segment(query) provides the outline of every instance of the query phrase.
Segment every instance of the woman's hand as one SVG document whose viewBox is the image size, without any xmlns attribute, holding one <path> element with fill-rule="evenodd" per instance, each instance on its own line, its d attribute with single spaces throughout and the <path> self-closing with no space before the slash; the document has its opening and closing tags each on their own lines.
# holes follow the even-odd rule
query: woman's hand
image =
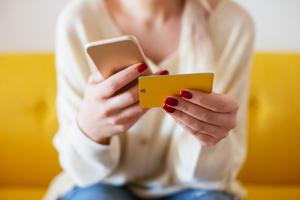
<svg viewBox="0 0 300 200">
<path fill-rule="evenodd" d="M 228 95 L 212 93 L 206 93 L 196 90 L 189 89 L 181 91 L 180 95 L 176 96 L 168 97 L 165 101 L 164 110 L 168 112 L 171 116 L 187 130 L 198 138 L 201 143 L 208 146 L 214 145 L 224 138 L 228 135 L 231 129 L 235 128 L 237 115 L 238 107 L 237 103 L 231 98 Z"/>
<path fill-rule="evenodd" d="M 147 71 L 147 64 L 135 64 L 113 75 L 106 80 L 102 80 L 98 74 L 90 76 L 87 88 L 85 92 L 83 105 L 77 116 L 77 121 L 80 128 L 89 138 L 101 144 L 109 144 L 110 138 L 114 135 L 122 133 L 126 131 L 144 114 L 146 110 L 139 107 L 138 102 L 138 88 L 137 84 L 132 87 L 125 92 L 119 93 L 119 90 L 134 80 Z M 166 69 L 159 74 L 166 74 Z"/>
</svg>

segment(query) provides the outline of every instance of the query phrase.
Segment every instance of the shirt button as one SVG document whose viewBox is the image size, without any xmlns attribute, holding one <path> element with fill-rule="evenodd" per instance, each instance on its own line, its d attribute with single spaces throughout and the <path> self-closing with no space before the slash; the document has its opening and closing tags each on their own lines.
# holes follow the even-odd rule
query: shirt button
<svg viewBox="0 0 300 200">
<path fill-rule="evenodd" d="M 146 145 L 148 142 L 147 138 L 141 138 L 140 141 L 141 146 L 142 145 Z"/>
</svg>

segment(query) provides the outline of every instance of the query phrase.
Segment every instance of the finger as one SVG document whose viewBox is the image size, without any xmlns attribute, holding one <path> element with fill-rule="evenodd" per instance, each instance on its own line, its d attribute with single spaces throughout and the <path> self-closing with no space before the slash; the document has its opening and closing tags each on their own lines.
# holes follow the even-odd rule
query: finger
<svg viewBox="0 0 300 200">
<path fill-rule="evenodd" d="M 214 145 L 220 140 L 218 140 L 215 138 L 207 134 L 199 132 L 180 122 L 179 122 L 183 128 L 190 132 L 192 134 L 204 145 L 211 146 L 209 145 Z"/>
<path fill-rule="evenodd" d="M 226 127 L 231 128 L 235 126 L 235 118 L 232 113 L 220 113 L 212 111 L 203 107 L 190 102 L 182 99 L 182 98 L 174 96 L 170 97 L 169 97 L 165 100 L 165 104 L 167 104 L 167 105 L 183 112 L 201 121 L 206 122 L 212 125 L 215 125 L 221 127 Z"/>
<path fill-rule="evenodd" d="M 187 101 L 194 103 L 194 104 L 199 105 L 215 112 L 220 112 L 224 113 L 229 112 L 233 112 L 237 111 L 238 107 L 238 106 L 235 101 L 228 96 L 228 95 L 212 93 L 207 93 L 199 91 L 199 90 L 186 89 L 182 91 L 181 90 L 180 97 L 181 97 Z"/>
<path fill-rule="evenodd" d="M 138 104 L 138 103 L 132 105 L 127 108 L 123 109 L 121 112 L 117 113 L 110 119 L 112 125 L 113 124 L 119 126 L 125 125 L 126 127 L 126 124 L 130 124 L 138 119 L 145 113 L 145 109 L 140 108 Z"/>
<path fill-rule="evenodd" d="M 111 113 L 113 113 L 120 110 L 125 108 L 138 102 L 139 98 L 138 93 L 138 85 L 136 85 L 134 86 L 128 90 L 122 93 L 112 97 L 111 98 L 106 100 L 106 105 L 109 109 Z"/>
<path fill-rule="evenodd" d="M 138 91 L 138 85 L 135 85 L 127 91 L 111 98 L 109 99 L 111 107 L 114 107 L 115 110 L 121 109 L 135 103 L 139 100 Z M 155 73 L 157 75 L 167 75 L 169 74 L 168 70 L 161 70 Z"/>
<path fill-rule="evenodd" d="M 138 91 L 138 85 L 135 85 L 127 91 L 123 93 L 113 97 L 108 100 L 108 104 L 107 106 L 111 108 L 111 111 L 112 113 L 118 110 L 122 109 L 131 105 L 135 103 L 139 100 Z M 161 70 L 155 73 L 157 75 L 167 75 L 169 74 L 168 70 Z M 149 109 L 144 109 L 145 111 Z"/>
<path fill-rule="evenodd" d="M 166 105 L 164 107 L 165 110 L 169 108 L 169 110 L 167 111 L 172 117 L 193 129 L 202 133 L 207 134 L 217 139 L 219 138 L 223 138 L 226 134 L 229 131 L 225 129 L 220 127 L 203 122 L 181 111 L 175 109 Z M 170 113 L 170 108 L 176 110 L 172 113 Z"/>
<path fill-rule="evenodd" d="M 120 89 L 131 82 L 136 79 L 142 74 L 147 71 L 148 68 L 146 64 L 144 63 L 139 63 L 141 64 L 136 64 L 132 65 L 117 73 L 111 76 L 102 83 L 104 83 L 103 87 L 103 94 L 102 92 L 103 97 L 109 97 L 111 96 Z"/>
</svg>

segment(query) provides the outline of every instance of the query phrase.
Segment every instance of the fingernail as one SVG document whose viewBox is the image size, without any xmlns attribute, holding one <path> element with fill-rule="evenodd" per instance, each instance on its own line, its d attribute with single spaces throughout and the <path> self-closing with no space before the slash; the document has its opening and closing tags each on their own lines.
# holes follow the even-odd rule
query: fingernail
<svg viewBox="0 0 300 200">
<path fill-rule="evenodd" d="M 164 103 L 168 105 L 169 106 L 177 106 L 178 104 L 178 100 L 174 98 L 170 97 L 168 97 L 165 101 Z"/>
<path fill-rule="evenodd" d="M 174 113 L 175 111 L 175 109 L 171 107 L 167 106 L 169 105 L 164 104 L 163 108 L 166 112 L 170 113 Z"/>
<path fill-rule="evenodd" d="M 169 73 L 169 71 L 168 70 L 164 70 L 159 73 L 161 75 L 168 75 Z"/>
<path fill-rule="evenodd" d="M 140 73 L 144 72 L 147 68 L 147 65 L 144 63 L 142 63 L 136 67 L 136 70 Z"/>
<path fill-rule="evenodd" d="M 183 90 L 181 91 L 179 96 L 187 99 L 191 99 L 192 97 L 192 93 L 189 92 L 185 90 Z"/>
</svg>

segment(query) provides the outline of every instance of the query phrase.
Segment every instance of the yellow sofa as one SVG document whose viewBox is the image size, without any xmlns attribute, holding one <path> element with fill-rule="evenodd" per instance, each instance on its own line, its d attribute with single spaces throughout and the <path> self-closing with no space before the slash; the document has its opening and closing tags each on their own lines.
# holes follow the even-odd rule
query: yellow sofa
<svg viewBox="0 0 300 200">
<path fill-rule="evenodd" d="M 54 61 L 53 53 L 29 53 L 27 54 L 0 54 L 0 156 L 1 160 L 0 169 L 0 200 L 39 199 L 43 196 L 51 179 L 60 171 L 57 159 L 57 154 L 52 146 L 52 138 L 57 128 L 57 123 L 55 113 L 55 97 L 56 87 Z M 249 192 L 248 200 L 286 199 L 293 200 L 300 200 L 300 60 L 300 53 L 258 53 L 255 58 L 252 76 L 249 122 L 249 153 L 248 158 L 239 177 Z"/>
</svg>

